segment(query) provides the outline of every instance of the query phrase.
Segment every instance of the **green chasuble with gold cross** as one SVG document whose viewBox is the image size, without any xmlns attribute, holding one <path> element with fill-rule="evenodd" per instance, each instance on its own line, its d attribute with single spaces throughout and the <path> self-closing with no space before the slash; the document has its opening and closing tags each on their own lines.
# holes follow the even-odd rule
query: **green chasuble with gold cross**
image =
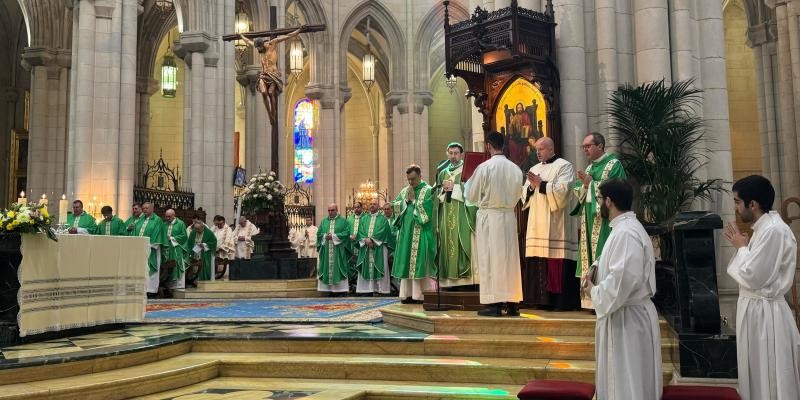
<svg viewBox="0 0 800 400">
<path fill-rule="evenodd" d="M 438 230 L 438 249 L 436 257 L 436 265 L 441 271 L 441 280 L 457 280 L 465 278 L 469 278 L 473 275 L 471 255 L 472 247 L 471 239 L 475 229 L 477 207 L 467 206 L 464 200 L 464 185 L 461 180 L 461 176 L 463 168 L 463 161 L 456 164 L 450 164 L 439 172 L 437 179 L 437 188 L 441 188 L 444 182 L 448 180 L 454 182 L 454 186 L 450 201 L 448 203 L 445 191 L 439 189 L 438 200 L 437 226 Z"/>
<path fill-rule="evenodd" d="M 388 220 L 382 212 L 381 210 L 374 214 L 364 213 L 361 218 L 360 227 L 357 236 L 355 246 L 360 248 L 358 255 L 357 268 L 360 275 L 366 280 L 378 280 L 384 278 L 384 250 L 386 250 L 388 255 L 388 245 L 391 239 L 392 231 L 391 226 Z M 363 242 L 366 239 L 370 239 L 373 243 L 373 247 L 371 248 Z"/>
<path fill-rule="evenodd" d="M 138 236 L 139 229 L 143 220 L 144 213 L 137 216 L 132 216 L 127 219 L 124 223 L 125 230 L 127 236 Z"/>
<path fill-rule="evenodd" d="M 611 230 L 608 220 L 601 218 L 597 197 L 599 193 L 599 186 L 605 181 L 612 178 L 627 179 L 621 163 L 614 154 L 607 153 L 587 166 L 585 172 L 593 178 L 587 189 L 580 179 L 576 180 L 573 190 L 579 201 L 577 205 L 569 215 L 580 217 L 580 227 L 579 256 L 577 261 L 576 276 L 581 278 L 584 272 L 595 260 L 599 259 L 606 240 L 610 234 Z"/>
<path fill-rule="evenodd" d="M 396 212 L 395 225 L 398 229 L 398 233 L 394 256 L 394 264 L 392 270 L 392 276 L 401 279 L 417 279 L 436 276 L 435 256 L 436 252 L 436 242 L 433 230 L 433 223 L 431 219 L 433 215 L 433 188 L 422 180 L 414 189 L 407 185 L 403 188 L 393 203 Z M 414 190 L 413 201 L 407 201 L 409 190 Z"/>
<path fill-rule="evenodd" d="M 349 261 L 351 244 L 350 239 L 351 232 L 348 220 L 338 215 L 333 219 L 327 218 L 323 219 L 317 231 L 318 266 L 317 271 L 318 278 L 323 284 L 330 285 L 334 285 L 343 280 L 347 280 L 349 272 Z M 326 235 L 332 234 L 332 240 L 327 240 Z"/>
<path fill-rule="evenodd" d="M 114 236 L 126 236 L 127 234 L 124 223 L 120 218 L 116 216 L 112 216 L 111 220 L 107 221 L 104 217 L 97 225 L 94 233 L 95 235 Z"/>
<path fill-rule="evenodd" d="M 166 234 L 167 242 L 165 254 L 166 261 L 175 261 L 176 267 L 172 270 L 171 280 L 179 279 L 181 275 L 185 272 L 188 267 L 188 259 L 189 250 L 187 245 L 188 241 L 186 225 L 182 220 L 176 218 L 170 223 L 165 222 L 166 228 Z"/>
<path fill-rule="evenodd" d="M 198 234 L 195 229 L 191 229 L 190 233 L 187 240 L 187 247 L 191 257 L 201 262 L 197 278 L 201 281 L 208 281 L 212 279 L 214 260 L 214 255 L 216 251 L 217 244 L 217 240 L 212 230 L 205 226 L 202 235 Z"/>
<path fill-rule="evenodd" d="M 160 268 L 159 257 L 161 251 L 163 251 L 163 247 L 167 244 L 165 227 L 162 219 L 157 214 L 152 214 L 148 217 L 142 214 L 141 219 L 137 227 L 136 236 L 147 237 L 150 239 L 150 255 L 148 260 L 149 272 L 149 276 L 158 273 Z"/>
<path fill-rule="evenodd" d="M 82 228 L 86 229 L 89 234 L 95 234 L 96 225 L 95 218 L 85 212 L 83 212 L 77 219 L 72 213 L 68 213 L 67 218 L 67 224 L 68 228 Z"/>
</svg>

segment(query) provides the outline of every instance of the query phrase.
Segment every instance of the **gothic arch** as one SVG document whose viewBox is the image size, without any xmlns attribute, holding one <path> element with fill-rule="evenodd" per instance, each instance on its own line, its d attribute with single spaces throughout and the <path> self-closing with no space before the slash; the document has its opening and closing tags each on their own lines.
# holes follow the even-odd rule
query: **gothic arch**
<svg viewBox="0 0 800 400">
<path fill-rule="evenodd" d="M 63 0 L 17 0 L 22 11 L 27 30 L 29 47 L 40 47 L 54 49 L 70 49 L 72 40 L 72 14 L 73 10 L 65 5 Z"/>
<path fill-rule="evenodd" d="M 310 72 L 310 84 L 326 82 L 333 82 L 333 52 L 326 49 L 332 49 L 331 42 L 332 33 L 327 30 L 321 32 L 300 34 L 301 39 L 305 45 L 308 52 Z M 318 0 L 294 0 L 286 3 L 287 11 L 294 2 L 298 6 L 304 15 L 306 24 L 312 25 L 317 24 L 325 24 L 328 29 L 332 28 L 330 27 L 325 9 L 321 6 Z"/>
<path fill-rule="evenodd" d="M 397 22 L 388 10 L 381 4 L 375 1 L 366 0 L 356 7 L 347 18 L 339 34 L 340 42 L 339 49 L 340 53 L 339 62 L 340 66 L 339 70 L 340 74 L 339 78 L 341 87 L 347 87 L 347 73 L 346 56 L 352 32 L 360 22 L 369 16 L 372 20 L 376 30 L 380 31 L 388 43 L 392 44 L 394 48 L 386 52 L 389 60 L 380 60 L 384 62 L 388 61 L 390 81 L 387 91 L 403 91 L 407 89 L 406 50 L 406 43 L 403 33 Z"/>
<path fill-rule="evenodd" d="M 141 16 L 139 22 L 137 44 L 137 77 L 152 78 L 154 71 L 157 53 L 160 44 L 163 39 L 173 27 L 181 25 L 177 10 L 164 18 L 157 9 L 150 7 Z"/>
<path fill-rule="evenodd" d="M 197 32 L 218 33 L 218 20 L 224 17 L 225 14 L 223 5 L 214 0 L 174 0 L 175 10 L 179 20 L 179 29 L 181 33 L 190 32 Z M 223 7 L 222 15 L 218 12 L 220 7 Z"/>
<path fill-rule="evenodd" d="M 444 58 L 438 59 L 431 59 L 431 53 L 434 48 L 438 51 L 443 48 L 444 42 L 444 7 L 441 3 L 437 3 L 426 15 L 423 19 L 416 33 L 414 46 L 415 52 L 415 60 L 414 81 L 415 89 L 420 90 L 428 90 L 425 86 L 431 79 L 431 73 L 439 69 L 444 62 Z M 449 16 L 451 23 L 468 19 L 469 15 L 468 11 L 458 2 L 452 2 L 449 7 Z"/>
</svg>

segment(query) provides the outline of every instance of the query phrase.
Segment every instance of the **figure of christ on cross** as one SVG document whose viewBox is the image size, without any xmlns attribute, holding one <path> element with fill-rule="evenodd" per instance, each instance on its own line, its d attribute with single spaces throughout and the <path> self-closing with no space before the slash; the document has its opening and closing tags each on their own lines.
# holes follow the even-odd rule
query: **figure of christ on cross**
<svg viewBox="0 0 800 400">
<path fill-rule="evenodd" d="M 223 41 L 242 40 L 256 48 L 259 54 L 261 67 L 257 84 L 257 89 L 261 93 L 272 129 L 271 170 L 279 174 L 278 167 L 278 97 L 283 89 L 282 75 L 278 67 L 278 60 L 277 45 L 282 42 L 293 38 L 301 33 L 321 31 L 325 29 L 325 25 L 304 25 L 297 28 L 288 28 L 265 31 L 234 34 L 223 36 Z"/>
</svg>

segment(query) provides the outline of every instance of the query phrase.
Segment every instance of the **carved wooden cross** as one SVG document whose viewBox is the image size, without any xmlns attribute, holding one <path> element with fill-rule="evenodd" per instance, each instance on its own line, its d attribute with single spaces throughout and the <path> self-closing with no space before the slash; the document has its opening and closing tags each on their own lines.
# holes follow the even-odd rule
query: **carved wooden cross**
<svg viewBox="0 0 800 400">
<path fill-rule="evenodd" d="M 296 36 L 301 33 L 323 31 L 327 28 L 323 23 L 319 25 L 305 25 L 300 27 L 286 28 L 226 35 L 222 37 L 223 41 L 243 40 L 252 45 L 258 50 L 261 64 L 261 71 L 259 75 L 257 87 L 262 96 L 271 126 L 271 170 L 280 176 L 278 158 L 278 114 L 277 99 L 283 88 L 282 75 L 277 65 L 278 58 L 277 49 L 277 44 Z"/>
</svg>

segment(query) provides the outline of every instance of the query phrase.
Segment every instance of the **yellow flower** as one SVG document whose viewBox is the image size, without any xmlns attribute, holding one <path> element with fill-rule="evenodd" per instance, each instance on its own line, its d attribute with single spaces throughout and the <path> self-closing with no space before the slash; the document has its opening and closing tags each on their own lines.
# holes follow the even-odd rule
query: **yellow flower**
<svg viewBox="0 0 800 400">
<path fill-rule="evenodd" d="M 49 214 L 46 207 L 43 207 L 41 210 L 41 215 L 45 218 L 49 218 Z"/>
<path fill-rule="evenodd" d="M 10 218 L 14 218 L 16 214 L 14 211 L 9 211 L 7 215 L 9 219 Z"/>
</svg>

